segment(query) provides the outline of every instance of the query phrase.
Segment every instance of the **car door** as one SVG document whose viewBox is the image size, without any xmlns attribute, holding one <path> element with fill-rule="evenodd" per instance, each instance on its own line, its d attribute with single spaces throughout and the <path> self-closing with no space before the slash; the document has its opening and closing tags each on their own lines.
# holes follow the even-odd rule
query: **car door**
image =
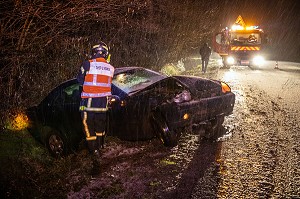
<svg viewBox="0 0 300 199">
<path fill-rule="evenodd" d="M 111 134 L 125 140 L 133 140 L 131 141 L 144 140 L 149 139 L 153 137 L 151 126 L 149 119 L 150 117 L 149 94 L 141 92 L 141 93 L 128 96 L 122 100 L 122 105 L 112 110 L 112 115 L 110 118 L 111 130 L 112 128 Z"/>
<path fill-rule="evenodd" d="M 81 98 L 80 96 L 81 90 L 80 84 L 76 82 L 76 83 L 71 84 L 63 88 L 62 89 L 60 93 L 61 95 L 60 99 L 62 100 L 61 102 L 62 106 L 61 107 L 58 105 L 60 112 L 61 110 L 60 115 L 63 116 L 62 119 L 63 124 L 62 124 L 66 135 L 71 142 L 76 142 L 80 141 L 83 137 L 83 130 L 80 112 L 79 111 L 80 102 Z"/>
<path fill-rule="evenodd" d="M 44 125 L 55 129 L 59 131 L 69 142 L 73 142 L 73 141 L 77 142 L 83 137 L 82 126 L 81 118 L 79 110 L 80 98 L 80 88 L 79 84 L 75 81 L 75 82 L 71 81 L 64 84 L 58 87 L 51 92 L 45 100 L 42 107 L 42 112 L 44 120 Z"/>
</svg>

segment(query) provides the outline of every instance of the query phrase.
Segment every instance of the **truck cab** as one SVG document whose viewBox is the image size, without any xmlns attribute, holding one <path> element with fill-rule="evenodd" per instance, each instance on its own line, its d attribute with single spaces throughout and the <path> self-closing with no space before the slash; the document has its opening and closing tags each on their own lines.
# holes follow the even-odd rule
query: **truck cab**
<svg viewBox="0 0 300 199">
<path fill-rule="evenodd" d="M 226 27 L 226 28 L 215 34 L 213 40 L 213 47 L 214 51 L 218 53 L 222 58 L 223 64 L 225 67 L 233 65 L 261 66 L 263 63 L 264 59 L 262 55 L 262 51 L 266 40 L 264 34 L 263 30 L 256 26 L 246 26 L 242 20 L 237 21 L 230 29 Z"/>
</svg>

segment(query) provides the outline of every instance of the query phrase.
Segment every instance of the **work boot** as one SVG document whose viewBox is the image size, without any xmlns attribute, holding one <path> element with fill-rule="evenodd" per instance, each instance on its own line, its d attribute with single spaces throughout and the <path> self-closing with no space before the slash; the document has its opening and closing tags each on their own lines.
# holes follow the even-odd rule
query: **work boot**
<svg viewBox="0 0 300 199">
<path fill-rule="evenodd" d="M 93 154 L 92 155 L 92 162 L 91 175 L 98 175 L 100 172 L 100 154 L 98 150 L 95 150 Z"/>
<path fill-rule="evenodd" d="M 105 136 L 98 136 L 96 142 L 97 140 L 97 144 L 98 150 L 100 150 L 104 148 Z"/>
</svg>

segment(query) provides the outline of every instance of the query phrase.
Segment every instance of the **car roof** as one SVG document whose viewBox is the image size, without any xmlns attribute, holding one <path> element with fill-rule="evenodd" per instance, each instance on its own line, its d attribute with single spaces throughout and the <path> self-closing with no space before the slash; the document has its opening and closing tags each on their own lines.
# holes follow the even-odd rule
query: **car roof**
<svg viewBox="0 0 300 199">
<path fill-rule="evenodd" d="M 140 69 L 145 69 L 147 68 L 139 67 L 123 67 L 119 68 L 115 68 L 115 70 L 114 74 L 117 74 L 131 70 Z M 58 86 L 65 84 L 72 83 L 70 82 L 74 83 L 78 81 L 77 80 L 76 78 L 71 78 L 73 79 L 69 79 L 59 84 Z"/>
<path fill-rule="evenodd" d="M 141 69 L 145 69 L 147 68 L 137 67 L 121 67 L 119 68 L 115 68 L 114 74 L 117 74 L 132 70 Z"/>
<path fill-rule="evenodd" d="M 167 76 L 163 74 L 153 70 L 147 68 L 141 67 L 122 67 L 118 68 L 115 68 L 114 75 L 115 75 L 129 71 L 136 70 L 146 70 L 150 72 L 151 71 L 152 73 L 156 73 L 156 74 L 161 76 L 165 78 L 167 78 Z"/>
</svg>

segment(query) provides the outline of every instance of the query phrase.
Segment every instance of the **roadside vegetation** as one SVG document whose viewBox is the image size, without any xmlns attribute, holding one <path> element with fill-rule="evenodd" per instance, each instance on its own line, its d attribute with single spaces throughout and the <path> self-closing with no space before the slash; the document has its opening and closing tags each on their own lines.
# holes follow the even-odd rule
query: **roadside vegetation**
<svg viewBox="0 0 300 199">
<path fill-rule="evenodd" d="M 0 98 L 0 156 L 1 166 L 0 170 L 1 198 L 35 197 L 40 198 L 49 195 L 54 198 L 63 198 L 69 189 L 65 174 L 70 174 L 70 170 L 82 170 L 82 174 L 86 173 L 84 164 L 88 164 L 90 160 L 86 159 L 85 150 L 81 151 L 82 155 L 72 155 L 64 159 L 56 160 L 50 157 L 44 146 L 37 143 L 25 129 L 28 122 L 23 114 L 25 109 L 40 102 L 53 87 L 68 79 L 75 77 L 83 60 L 88 59 L 91 46 L 100 41 L 106 42 L 111 48 L 111 64 L 116 67 L 131 66 L 140 66 L 157 70 L 167 63 L 175 63 L 187 54 L 197 52 L 202 40 L 209 38 L 215 25 L 206 19 L 215 20 L 220 9 L 213 3 L 207 3 L 203 0 L 192 3 L 188 1 L 178 1 L 130 0 L 122 1 L 116 0 L 108 1 L 98 0 L 94 1 L 82 0 L 56 1 L 34 0 L 23 1 L 17 0 L 12 1 L 4 0 L 0 2 Z M 78 188 L 87 181 L 84 177 L 78 180 Z M 200 16 L 199 10 L 205 10 Z M 197 26 L 202 28 L 195 32 Z"/>
<path fill-rule="evenodd" d="M 63 158 L 53 158 L 48 152 L 46 148 L 34 139 L 27 130 L 23 130 L 19 131 L 6 129 L 0 133 L 0 158 L 1 162 L 0 171 L 0 198 L 46 198 L 50 196 L 53 198 L 65 198 L 70 191 L 71 190 L 78 191 L 91 180 L 90 169 L 92 161 L 87 151 L 83 145 L 80 150 L 75 153 Z M 104 189 L 101 191 L 107 195 L 117 194 L 120 191 L 114 190 L 117 189 L 113 187 L 110 189 Z M 108 142 L 116 143 L 119 141 L 113 138 L 108 138 Z"/>
</svg>

